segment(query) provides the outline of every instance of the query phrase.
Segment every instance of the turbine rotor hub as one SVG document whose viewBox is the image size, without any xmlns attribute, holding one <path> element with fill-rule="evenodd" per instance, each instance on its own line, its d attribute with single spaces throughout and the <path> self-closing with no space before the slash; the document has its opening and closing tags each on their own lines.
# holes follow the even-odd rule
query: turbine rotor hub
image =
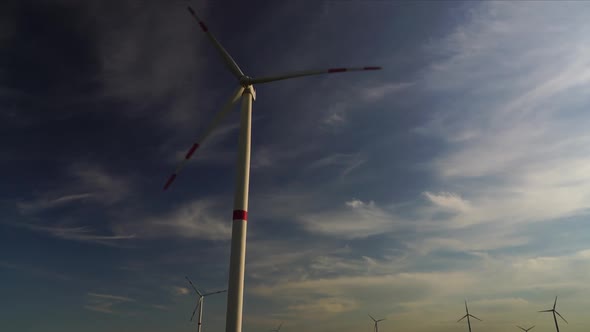
<svg viewBox="0 0 590 332">
<path fill-rule="evenodd" d="M 251 77 L 245 75 L 241 77 L 240 77 L 239 81 L 241 86 L 246 87 L 249 85 L 250 85 Z"/>
</svg>

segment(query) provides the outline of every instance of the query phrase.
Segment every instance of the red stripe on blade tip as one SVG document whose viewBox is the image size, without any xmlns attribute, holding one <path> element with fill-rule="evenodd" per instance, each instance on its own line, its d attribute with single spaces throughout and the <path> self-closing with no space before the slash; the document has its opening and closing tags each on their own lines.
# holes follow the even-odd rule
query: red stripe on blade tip
<svg viewBox="0 0 590 332">
<path fill-rule="evenodd" d="M 380 70 L 383 68 L 376 66 L 370 66 L 366 67 L 363 67 L 363 70 Z"/>
<path fill-rule="evenodd" d="M 199 146 L 198 142 L 197 144 L 196 142 L 189 150 L 185 157 L 185 159 L 189 159 Z"/>
<path fill-rule="evenodd" d="M 188 10 L 191 14 L 198 22 L 201 28 L 204 32 L 207 32 L 208 30 L 207 26 L 201 21 L 200 20 L 197 16 L 194 10 L 189 6 L 187 8 Z"/>
<path fill-rule="evenodd" d="M 168 188 L 175 179 L 176 178 L 176 174 L 172 174 L 166 183 L 164 187 L 164 190 L 168 189 Z"/>
<path fill-rule="evenodd" d="M 233 220 L 242 220 L 246 221 L 247 219 L 247 215 L 248 215 L 247 211 L 241 210 L 234 210 L 233 213 Z"/>
<path fill-rule="evenodd" d="M 333 69 L 329 69 L 328 72 L 329 73 L 344 72 L 348 70 L 345 68 L 331 68 Z"/>
</svg>

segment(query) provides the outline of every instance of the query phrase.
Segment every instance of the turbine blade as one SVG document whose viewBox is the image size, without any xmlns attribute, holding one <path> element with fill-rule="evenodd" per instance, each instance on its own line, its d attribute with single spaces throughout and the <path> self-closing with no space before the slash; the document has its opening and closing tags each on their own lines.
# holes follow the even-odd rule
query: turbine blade
<svg viewBox="0 0 590 332">
<path fill-rule="evenodd" d="M 227 292 L 227 290 L 221 290 L 219 291 L 212 292 L 204 294 L 203 293 L 203 297 L 216 294 L 221 293 Z"/>
<path fill-rule="evenodd" d="M 468 309 L 467 302 L 465 299 L 465 305 L 466 313 L 469 314 Z"/>
<path fill-rule="evenodd" d="M 189 276 L 185 276 L 185 277 L 188 281 L 192 287 L 197 293 L 198 294 L 200 295 L 198 296 L 203 296 L 199 291 L 188 277 Z"/>
<path fill-rule="evenodd" d="M 527 330 L 524 328 L 520 326 L 515 326 L 518 328 L 526 332 Z"/>
<path fill-rule="evenodd" d="M 540 312 L 553 312 L 553 309 L 549 309 L 547 310 L 537 311 Z"/>
<path fill-rule="evenodd" d="M 240 86 L 231 97 L 224 106 L 220 112 L 216 114 L 216 115 L 212 121 L 206 129 L 204 135 L 194 143 L 185 156 L 185 158 L 180 162 L 175 171 L 169 178 L 164 186 L 164 190 L 167 190 L 187 163 L 194 153 L 198 147 L 202 144 L 218 125 L 220 122 L 232 108 L 241 96 L 243 92 L 244 88 Z"/>
<path fill-rule="evenodd" d="M 217 40 L 213 35 L 208 29 L 204 22 L 198 17 L 196 13 L 192 8 L 193 7 L 188 6 L 187 8 L 190 13 L 196 21 L 197 21 L 201 28 L 207 35 L 224 60 L 225 64 L 235 77 L 239 79 L 244 75 L 242 71 L 237 64 L 229 54 Z"/>
<path fill-rule="evenodd" d="M 200 300 L 198 301 L 197 302 L 197 303 L 193 311 L 191 316 L 190 321 L 192 321 L 197 310 L 201 302 Z"/>
<path fill-rule="evenodd" d="M 557 297 L 556 295 L 554 304 L 553 308 L 555 311 L 557 301 Z"/>
<path fill-rule="evenodd" d="M 369 314 L 368 315 L 375 323 L 377 321 L 374 317 Z"/>
<path fill-rule="evenodd" d="M 464 316 L 457 321 L 458 322 L 459 322 L 469 316 L 467 315 Z"/>
<path fill-rule="evenodd" d="M 384 319 L 380 319 L 375 322 L 380 322 L 386 320 L 385 317 Z"/>
<path fill-rule="evenodd" d="M 473 315 L 469 314 L 469 316 L 476 319 L 480 321 L 482 321 L 482 320 Z"/>
<path fill-rule="evenodd" d="M 569 324 L 565 318 L 558 313 L 560 312 L 555 311 L 556 314 L 563 320 L 568 324 Z"/>
<path fill-rule="evenodd" d="M 293 78 L 316 75 L 336 73 L 343 72 L 358 71 L 379 70 L 381 69 L 381 67 L 371 66 L 364 66 L 366 67 L 350 68 L 335 68 L 320 70 L 313 70 L 301 71 L 283 74 L 275 76 L 264 77 L 260 78 L 253 78 L 249 80 L 250 84 L 256 84 L 265 83 Z"/>
</svg>

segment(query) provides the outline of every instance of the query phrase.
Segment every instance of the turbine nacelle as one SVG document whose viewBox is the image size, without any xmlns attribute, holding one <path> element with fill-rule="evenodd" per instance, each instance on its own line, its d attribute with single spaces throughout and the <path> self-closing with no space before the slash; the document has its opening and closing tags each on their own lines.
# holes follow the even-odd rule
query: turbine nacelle
<svg viewBox="0 0 590 332">
<path fill-rule="evenodd" d="M 239 81 L 240 85 L 245 88 L 251 85 L 251 80 L 252 78 L 246 75 L 245 75 L 241 77 L 240 76 Z"/>
</svg>

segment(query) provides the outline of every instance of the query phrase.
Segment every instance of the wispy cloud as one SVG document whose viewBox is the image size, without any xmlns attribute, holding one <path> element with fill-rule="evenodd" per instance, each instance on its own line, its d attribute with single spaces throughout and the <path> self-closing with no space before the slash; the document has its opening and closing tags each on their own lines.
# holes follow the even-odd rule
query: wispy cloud
<svg viewBox="0 0 590 332">
<path fill-rule="evenodd" d="M 25 202 L 21 202 L 17 203 L 18 208 L 23 212 L 32 212 L 64 205 L 70 203 L 87 199 L 93 197 L 93 193 L 82 193 L 80 194 L 75 194 L 62 196 L 54 198 L 41 198 L 34 201 Z"/>
<path fill-rule="evenodd" d="M 373 103 L 381 101 L 389 96 L 396 95 L 415 85 L 413 82 L 385 82 L 367 87 L 359 85 L 345 88 L 350 92 L 346 96 L 345 101 L 337 101 L 327 106 L 326 110 L 323 115 L 321 123 L 328 128 L 338 128 L 347 124 L 347 120 L 350 114 L 364 105 L 368 103 Z"/>
<path fill-rule="evenodd" d="M 253 151 L 251 162 L 251 166 L 254 171 L 263 170 L 284 165 L 287 163 L 294 163 L 303 156 L 310 152 L 314 151 L 316 147 L 309 145 L 305 145 L 294 148 L 287 148 L 278 144 L 268 144 L 264 146 L 258 146 Z"/>
<path fill-rule="evenodd" d="M 337 128 L 346 124 L 347 120 L 347 114 L 349 110 L 350 106 L 346 103 L 342 102 L 337 102 L 330 105 L 327 109 L 321 123 L 325 126 L 329 128 Z"/>
<path fill-rule="evenodd" d="M 306 230 L 313 233 L 352 239 L 355 238 L 361 238 L 393 231 L 397 224 L 398 219 L 392 214 L 379 207 L 372 201 L 366 203 L 360 200 L 354 199 L 347 202 L 340 208 L 333 210 L 311 214 L 307 214 L 300 217 L 299 221 Z"/>
<path fill-rule="evenodd" d="M 359 154 L 350 154 L 336 153 L 338 154 L 333 154 L 314 161 L 309 164 L 308 169 L 329 168 L 338 168 L 339 170 L 340 176 L 344 176 L 348 174 L 359 167 L 367 161 Z"/>
<path fill-rule="evenodd" d="M 59 189 L 55 189 L 39 194 L 37 198 L 26 201 L 17 202 L 17 206 L 22 213 L 34 213 L 43 212 L 43 210 L 84 202 L 91 202 L 109 205 L 120 201 L 127 197 L 131 190 L 132 186 L 129 180 L 123 176 L 119 176 L 111 174 L 98 165 L 93 165 L 82 163 L 76 163 L 69 168 L 68 173 L 70 181 L 60 185 Z"/>
<path fill-rule="evenodd" d="M 352 86 L 348 85 L 341 88 L 346 90 L 348 93 L 336 94 L 339 98 L 331 97 L 335 99 L 327 106 L 321 116 L 321 124 L 324 129 L 338 129 L 348 124 L 348 118 L 358 110 L 369 104 L 373 105 L 379 102 L 385 101 L 389 97 L 402 93 L 417 84 L 413 82 L 381 82 L 377 84 L 363 81 Z M 317 103 L 322 100 L 312 100 Z"/>
<path fill-rule="evenodd" d="M 104 294 L 88 292 L 87 295 L 88 304 L 84 307 L 89 310 L 109 314 L 117 314 L 113 307 L 117 306 L 124 303 L 136 302 L 136 300 L 127 297 L 109 294 Z"/>
<path fill-rule="evenodd" d="M 311 261 L 304 268 L 310 272 L 305 278 L 286 278 L 278 275 L 282 265 L 286 266 L 293 265 L 292 261 L 286 260 L 281 262 L 269 257 L 278 270 L 269 272 L 267 276 L 248 289 L 251 294 L 265 298 L 281 297 L 286 304 L 281 315 L 288 317 L 302 315 L 328 321 L 335 319 L 339 313 L 354 313 L 360 308 L 384 310 L 389 318 L 402 322 L 419 320 L 426 313 L 430 319 L 417 324 L 417 330 L 428 330 L 426 325 L 449 320 L 449 307 L 441 307 L 441 303 L 451 305 L 455 302 L 458 316 L 462 312 L 461 304 L 465 296 L 469 299 L 470 309 L 485 313 L 484 319 L 492 319 L 498 324 L 506 324 L 520 317 L 528 317 L 526 313 L 542 307 L 537 296 L 530 297 L 530 292 L 551 294 L 557 291 L 568 296 L 568 302 L 579 296 L 573 294 L 573 290 L 589 289 L 581 280 L 562 281 L 559 276 L 567 275 L 580 276 L 587 272 L 589 253 L 584 249 L 571 254 L 556 256 L 535 257 L 514 255 L 495 255 L 474 252 L 469 265 L 464 264 L 460 258 L 444 261 L 450 265 L 448 271 L 437 271 L 437 266 L 425 271 L 423 263 L 431 259 L 413 254 L 403 267 L 393 260 L 373 260 L 372 266 L 378 269 L 367 275 L 367 261 L 354 259 L 347 255 Z M 313 274 L 317 269 L 338 271 L 332 274 Z M 395 298 L 395 304 L 391 304 L 391 298 Z"/>
<path fill-rule="evenodd" d="M 89 227 L 83 226 L 74 227 L 66 226 L 47 226 L 23 223 L 14 224 L 14 226 L 23 227 L 33 231 L 44 233 L 54 237 L 69 240 L 92 243 L 110 246 L 123 246 L 125 245 L 124 241 L 135 238 L 135 234 L 127 235 L 103 235 L 97 234 L 95 230 Z"/>
<path fill-rule="evenodd" d="M 516 223 L 558 220 L 567 217 L 587 215 L 590 208 L 590 179 L 587 165 L 590 165 L 590 138 L 586 129 L 590 122 L 590 117 L 583 111 L 586 99 L 584 93 L 590 86 L 590 46 L 585 33 L 590 27 L 585 18 L 588 8 L 582 8 L 574 14 L 568 9 L 551 4 L 524 6 L 520 3 L 488 2 L 472 7 L 468 21 L 461 24 L 445 38 L 428 45 L 430 51 L 441 56 L 425 72 L 420 85 L 435 96 L 462 96 L 453 103 L 444 103 L 435 108 L 431 119 L 420 132 L 445 140 L 448 147 L 430 164 L 442 187 L 450 193 L 425 193 L 426 198 L 435 206 L 455 211 L 447 216 L 436 215 L 459 225 L 472 225 L 477 223 L 510 221 Z"/>
<path fill-rule="evenodd" d="M 169 311 L 170 309 L 170 307 L 165 305 L 153 304 L 151 306 L 156 309 L 165 311 Z"/>
<path fill-rule="evenodd" d="M 428 192 L 423 193 L 431 202 L 440 207 L 446 209 L 463 212 L 464 211 L 469 210 L 470 207 L 468 202 L 463 199 L 459 196 L 453 193 L 444 192 L 435 194 Z"/>
<path fill-rule="evenodd" d="M 224 218 L 216 212 L 219 203 L 213 199 L 195 200 L 173 208 L 171 212 L 162 214 L 161 216 L 135 216 L 132 218 L 126 218 L 119 223 L 113 225 L 113 228 L 117 234 L 127 234 L 132 233 L 143 239 L 166 237 L 195 238 L 210 240 L 225 240 L 230 238 L 231 232 L 231 224 Z"/>
<path fill-rule="evenodd" d="M 95 196 L 99 197 L 102 202 L 109 203 L 116 202 L 126 197 L 131 190 L 131 183 L 127 178 L 106 172 L 104 169 L 96 165 L 80 164 L 76 164 L 71 167 L 71 171 L 75 178 L 85 187 L 90 188 L 89 192 L 94 192 Z"/>
<path fill-rule="evenodd" d="M 201 113 L 193 110 L 198 105 L 205 106 L 195 93 L 195 84 L 189 84 L 201 69 L 205 61 L 200 61 L 199 42 L 208 43 L 207 38 L 196 38 L 200 33 L 184 8 L 178 3 L 141 4 L 135 3 L 120 4 L 115 7 L 108 3 L 85 3 L 82 8 L 95 18 L 98 54 L 101 68 L 100 79 L 104 87 L 103 94 L 110 99 L 115 98 L 133 103 L 135 107 L 128 112 L 135 116 L 141 116 L 136 110 L 143 110 L 150 105 L 165 102 L 167 106 L 164 112 L 158 112 L 152 115 L 156 121 L 180 130 L 191 128 Z M 199 91 L 204 94 L 210 93 L 204 88 Z M 202 15 L 206 13 L 205 8 L 200 8 Z"/>
<path fill-rule="evenodd" d="M 177 295 L 186 295 L 190 293 L 190 290 L 188 288 L 182 287 L 173 287 L 174 294 Z"/>
<path fill-rule="evenodd" d="M 109 294 L 104 294 L 94 293 L 88 292 L 87 295 L 94 298 L 104 299 L 117 301 L 122 302 L 133 302 L 136 301 L 127 297 L 113 295 Z"/>
<path fill-rule="evenodd" d="M 295 304 L 288 306 L 288 310 L 296 310 L 300 313 L 315 316 L 328 316 L 322 318 L 331 319 L 330 315 L 342 312 L 350 312 L 355 310 L 363 303 L 381 303 L 393 297 L 400 302 L 408 301 L 412 299 L 423 299 L 432 296 L 440 296 L 448 294 L 472 283 L 471 277 L 463 273 L 404 273 L 376 276 L 355 276 L 337 277 L 296 281 L 282 282 L 275 285 L 255 286 L 252 292 L 260 296 L 272 296 L 271 294 L 279 294 Z M 446 287 L 439 288 L 441 280 L 446 280 L 448 283 Z"/>
<path fill-rule="evenodd" d="M 362 89 L 361 94 L 364 99 L 373 102 L 378 101 L 388 96 L 393 95 L 401 91 L 411 87 L 416 83 L 410 82 L 402 82 L 400 83 L 386 83 Z"/>
</svg>

